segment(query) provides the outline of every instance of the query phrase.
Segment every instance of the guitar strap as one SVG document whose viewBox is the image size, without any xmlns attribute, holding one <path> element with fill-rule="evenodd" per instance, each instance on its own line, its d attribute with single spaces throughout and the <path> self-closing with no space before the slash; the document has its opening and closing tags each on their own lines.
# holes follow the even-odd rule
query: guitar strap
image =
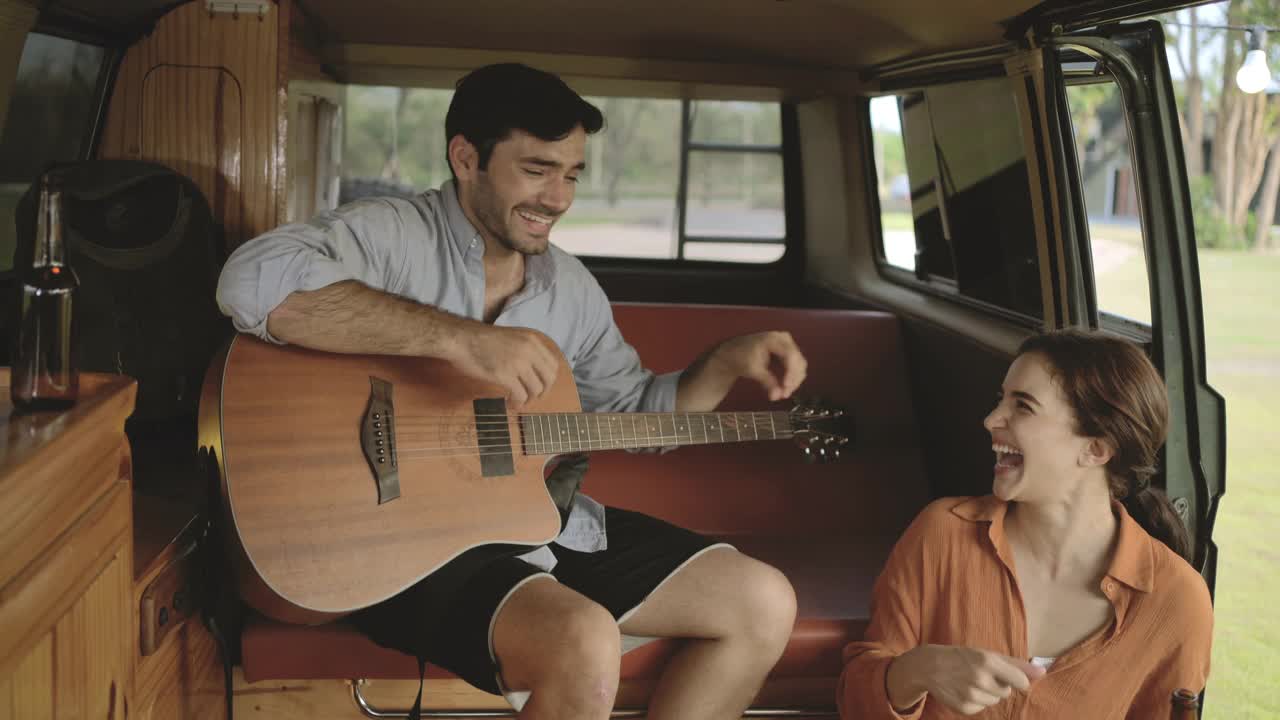
<svg viewBox="0 0 1280 720">
<path fill-rule="evenodd" d="M 425 673 L 426 661 L 421 657 L 417 657 L 418 662 L 420 679 L 420 684 L 418 692 L 413 705 L 408 714 L 408 720 L 421 720 L 421 709 L 423 689 L 425 678 Z"/>
</svg>

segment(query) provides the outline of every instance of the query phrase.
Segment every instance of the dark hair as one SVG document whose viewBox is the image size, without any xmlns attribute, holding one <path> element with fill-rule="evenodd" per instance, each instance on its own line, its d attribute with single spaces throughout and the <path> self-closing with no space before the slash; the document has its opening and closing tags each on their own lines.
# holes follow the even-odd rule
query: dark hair
<svg viewBox="0 0 1280 720">
<path fill-rule="evenodd" d="M 589 135 L 599 131 L 605 123 L 600 110 L 582 98 L 556 75 L 516 63 L 504 63 L 485 66 L 471 72 L 458 81 L 445 120 L 446 145 L 459 133 L 478 149 L 480 169 L 486 169 L 495 145 L 509 137 L 513 130 L 520 130 L 546 141 L 562 140 L 580 125 Z M 452 173 L 452 164 L 446 161 Z"/>
<path fill-rule="evenodd" d="M 1032 337 L 1023 342 L 1017 354 L 1038 353 L 1048 361 L 1076 420 L 1076 430 L 1081 436 L 1101 438 L 1109 442 L 1115 454 L 1106 466 L 1111 494 L 1145 530 L 1188 561 L 1192 560 L 1189 533 L 1164 492 L 1150 485 L 1157 472 L 1158 453 L 1165 440 L 1169 414 L 1166 388 L 1160 375 L 1145 353 L 1133 343 L 1097 332 L 1063 330 Z"/>
</svg>

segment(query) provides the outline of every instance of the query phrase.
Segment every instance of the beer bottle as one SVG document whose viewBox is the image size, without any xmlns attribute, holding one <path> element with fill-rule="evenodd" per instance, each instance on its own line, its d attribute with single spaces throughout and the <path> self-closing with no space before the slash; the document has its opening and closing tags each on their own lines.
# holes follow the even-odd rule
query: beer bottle
<svg viewBox="0 0 1280 720">
<path fill-rule="evenodd" d="M 77 399 L 79 379 L 73 343 L 74 302 L 78 281 L 72 269 L 66 264 L 61 221 L 61 190 L 56 179 L 46 174 L 41 180 L 38 207 L 37 228 L 30 265 L 19 269 L 20 311 L 11 372 L 11 400 L 18 411 L 56 410 L 70 407 Z"/>
<path fill-rule="evenodd" d="M 1171 698 L 1171 711 L 1169 716 L 1170 720 L 1199 720 L 1199 700 L 1197 695 L 1189 690 L 1180 688 L 1174 691 Z"/>
</svg>

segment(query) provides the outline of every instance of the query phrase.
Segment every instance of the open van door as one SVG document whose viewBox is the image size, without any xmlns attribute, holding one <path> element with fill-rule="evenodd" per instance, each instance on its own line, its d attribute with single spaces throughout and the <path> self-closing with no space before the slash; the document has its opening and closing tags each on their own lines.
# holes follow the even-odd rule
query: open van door
<svg viewBox="0 0 1280 720">
<path fill-rule="evenodd" d="M 1042 229 L 1049 239 L 1041 246 L 1052 256 L 1041 260 L 1047 287 L 1044 318 L 1047 326 L 1083 325 L 1115 332 L 1147 345 L 1167 384 L 1170 404 L 1170 427 L 1162 461 L 1167 493 L 1192 536 L 1195 564 L 1213 589 L 1217 553 L 1210 536 L 1225 480 L 1225 410 L 1223 397 L 1208 385 L 1200 283 L 1190 195 L 1176 107 L 1161 24 L 1151 21 L 1078 29 L 1080 25 L 1097 23 L 1100 18 L 1074 15 L 1073 22 L 1049 14 L 1029 22 L 1024 38 L 1032 48 L 1009 66 L 1011 76 L 1021 72 L 1027 84 L 1027 113 L 1042 148 L 1040 177 L 1047 179 L 1040 194 L 1045 213 Z M 1099 311 L 1087 218 L 1067 93 L 1068 86 L 1092 82 L 1114 82 L 1123 101 L 1149 283 L 1151 324 L 1134 323 Z"/>
</svg>

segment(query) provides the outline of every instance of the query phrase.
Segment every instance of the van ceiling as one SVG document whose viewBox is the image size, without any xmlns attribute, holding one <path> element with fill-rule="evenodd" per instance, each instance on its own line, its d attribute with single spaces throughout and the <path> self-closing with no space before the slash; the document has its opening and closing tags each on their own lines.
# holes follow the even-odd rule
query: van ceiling
<svg viewBox="0 0 1280 720">
<path fill-rule="evenodd" d="M 790 65 L 840 69 L 856 69 L 899 58 L 999 42 L 1005 32 L 1001 23 L 1037 5 L 1037 0 L 695 0 L 539 0 L 361 0 L 296 0 L 325 43 L 347 44 L 358 43 L 544 52 L 635 58 Z M 46 17 L 71 17 L 122 33 L 131 31 L 177 3 L 172 0 L 46 0 L 42 6 Z"/>
</svg>

